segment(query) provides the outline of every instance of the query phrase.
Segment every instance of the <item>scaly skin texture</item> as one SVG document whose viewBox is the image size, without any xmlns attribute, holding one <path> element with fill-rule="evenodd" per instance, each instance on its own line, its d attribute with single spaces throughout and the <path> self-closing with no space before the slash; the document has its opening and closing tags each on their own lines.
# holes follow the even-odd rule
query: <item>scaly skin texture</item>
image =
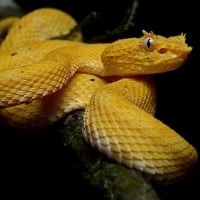
<svg viewBox="0 0 200 200">
<path fill-rule="evenodd" d="M 7 18 L 3 20 L 1 20 L 0 27 L 0 36 L 4 36 L 9 30 L 19 19 L 18 17 L 11 17 Z"/>
<path fill-rule="evenodd" d="M 16 21 L 3 42 L 0 49 L 0 109 L 1 120 L 13 126 L 35 129 L 43 128 L 51 124 L 73 110 L 78 109 L 85 109 L 83 135 L 88 143 L 112 159 L 128 167 L 140 170 L 154 179 L 163 182 L 174 182 L 184 177 L 193 167 L 197 160 L 198 156 L 194 147 L 178 134 L 153 116 L 156 108 L 156 92 L 155 83 L 149 74 L 162 73 L 179 68 L 186 60 L 192 48 L 187 45 L 183 34 L 177 36 L 165 37 L 144 31 L 140 38 L 120 39 L 112 43 L 94 44 L 87 44 L 79 41 L 48 40 L 68 33 L 76 24 L 75 20 L 67 14 L 55 9 L 43 8 L 29 13 L 21 19 Z M 0 26 L 6 29 L 4 20 Z"/>
<path fill-rule="evenodd" d="M 20 20 L 16 20 L 14 24 L 12 20 L 7 20 L 5 24 L 11 22 L 9 23 L 13 23 L 13 26 L 9 33 L 9 37 L 7 37 L 1 46 L 1 50 L 4 50 L 15 47 L 21 47 L 22 45 L 29 44 L 33 43 L 37 41 L 43 41 L 50 38 L 51 37 L 55 37 L 69 33 L 74 26 L 76 25 L 76 21 L 69 15 L 61 11 L 60 11 L 53 9 L 43 9 L 41 13 L 41 10 L 37 10 L 31 13 L 31 15 L 28 15 Z M 15 40 L 11 39 L 15 36 Z M 50 18 L 49 17 L 49 16 L 54 16 Z M 14 20 L 16 19 L 10 18 Z"/>
<path fill-rule="evenodd" d="M 181 177 L 190 169 L 191 165 L 196 159 L 196 153 L 192 147 L 174 131 L 164 124 L 131 102 L 123 93 L 127 86 L 131 88 L 133 83 L 133 82 L 127 79 L 124 79 L 119 82 L 113 83 L 99 89 L 96 95 L 92 96 L 84 117 L 84 127 L 86 140 L 94 147 L 111 158 L 131 168 L 135 167 L 145 173 L 153 175 L 156 180 L 162 181 L 166 179 L 170 180 L 175 178 Z"/>
</svg>

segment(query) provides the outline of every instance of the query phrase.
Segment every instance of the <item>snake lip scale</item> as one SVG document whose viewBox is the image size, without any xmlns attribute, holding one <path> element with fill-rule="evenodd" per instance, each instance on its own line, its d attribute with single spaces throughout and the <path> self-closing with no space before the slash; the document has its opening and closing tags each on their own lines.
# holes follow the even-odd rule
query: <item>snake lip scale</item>
<svg viewBox="0 0 200 200">
<path fill-rule="evenodd" d="M 152 75 L 158 73 L 163 73 L 177 69 L 185 63 L 192 49 L 185 41 L 187 35 L 183 34 L 167 37 L 143 30 L 141 37 L 119 39 L 110 43 L 84 43 L 81 33 L 76 36 L 73 41 L 66 40 L 52 39 L 69 33 L 77 24 L 76 20 L 68 14 L 60 10 L 51 8 L 41 8 L 28 13 L 21 18 L 8 18 L 0 21 L 0 34 L 8 32 L 0 47 L 0 115 L 2 122 L 12 126 L 35 130 L 42 129 L 57 121 L 66 114 L 77 109 L 85 109 L 83 131 L 83 135 L 87 143 L 113 160 L 129 168 L 134 168 L 149 176 L 154 180 L 163 183 L 173 183 L 186 177 L 196 164 L 198 157 L 196 149 L 174 130 L 154 117 L 156 106 L 156 85 Z"/>
</svg>

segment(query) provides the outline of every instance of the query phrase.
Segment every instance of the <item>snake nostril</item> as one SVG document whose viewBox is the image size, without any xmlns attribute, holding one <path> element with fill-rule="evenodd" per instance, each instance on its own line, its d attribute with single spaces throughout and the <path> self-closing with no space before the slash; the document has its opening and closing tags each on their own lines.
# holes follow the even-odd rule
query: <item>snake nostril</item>
<svg viewBox="0 0 200 200">
<path fill-rule="evenodd" d="M 160 48 L 158 52 L 161 54 L 167 53 L 165 52 L 167 51 L 166 48 L 161 48 L 161 50 Z"/>
</svg>

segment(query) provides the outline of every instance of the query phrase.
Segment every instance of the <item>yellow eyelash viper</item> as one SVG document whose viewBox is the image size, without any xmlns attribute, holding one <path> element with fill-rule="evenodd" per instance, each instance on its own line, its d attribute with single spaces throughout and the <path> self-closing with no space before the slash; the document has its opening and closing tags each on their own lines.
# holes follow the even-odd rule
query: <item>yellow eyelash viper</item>
<svg viewBox="0 0 200 200">
<path fill-rule="evenodd" d="M 130 168 L 135 168 L 146 174 L 151 175 L 153 179 L 160 181 L 175 181 L 185 176 L 193 167 L 197 161 L 198 155 L 194 147 L 176 132 L 154 117 L 156 106 L 156 89 L 151 74 L 167 72 L 179 68 L 186 60 L 192 49 L 185 43 L 185 35 L 167 37 L 144 31 L 142 36 L 117 40 L 111 43 L 102 43 L 90 44 L 79 41 L 52 39 L 67 34 L 76 25 L 76 21 L 68 14 L 54 8 L 42 8 L 31 12 L 20 19 L 5 19 L 0 22 L 0 33 L 9 31 L 0 47 L 0 120 L 13 126 L 35 129 L 43 128 L 56 121 L 74 109 L 85 108 L 83 133 L 84 137 L 89 144 L 110 158 Z"/>
</svg>

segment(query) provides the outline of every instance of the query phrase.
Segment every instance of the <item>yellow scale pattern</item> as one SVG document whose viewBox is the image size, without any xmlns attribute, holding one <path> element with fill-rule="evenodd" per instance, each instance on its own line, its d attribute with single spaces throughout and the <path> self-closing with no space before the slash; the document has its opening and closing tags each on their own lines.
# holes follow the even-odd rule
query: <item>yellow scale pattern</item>
<svg viewBox="0 0 200 200">
<path fill-rule="evenodd" d="M 75 109 L 85 109 L 83 135 L 88 143 L 112 159 L 130 168 L 135 168 L 150 176 L 154 179 L 163 182 L 173 182 L 182 178 L 195 166 L 198 156 L 196 149 L 176 132 L 153 116 L 156 108 L 156 90 L 155 83 L 149 74 L 162 73 L 177 69 L 186 61 L 192 49 L 185 43 L 185 35 L 181 34 L 177 36 L 166 37 L 143 31 L 143 37 L 120 39 L 111 43 L 87 44 L 80 41 L 81 33 L 75 41 L 48 40 L 69 33 L 77 23 L 70 15 L 59 10 L 51 8 L 42 8 L 31 12 L 20 19 L 7 19 L 0 21 L 0 35 L 9 30 L 8 34 L 0 47 L 0 115 L 1 121 L 12 126 L 35 129 L 40 129 L 48 126 Z"/>
<path fill-rule="evenodd" d="M 111 158 L 131 168 L 136 168 L 148 174 L 154 175 L 154 178 L 160 181 L 164 179 L 172 179 L 175 175 L 177 179 L 182 176 L 187 171 L 189 171 L 191 166 L 196 159 L 196 153 L 191 145 L 181 137 L 174 131 L 160 121 L 156 119 L 145 111 L 137 106 L 137 101 L 140 104 L 141 95 L 137 96 L 137 90 L 133 96 L 135 97 L 134 102 L 130 102 L 126 96 L 122 96 L 125 86 L 133 84 L 134 87 L 134 82 L 124 79 L 123 79 L 121 84 L 118 82 L 107 85 L 98 90 L 98 91 L 91 99 L 85 114 L 85 139 L 94 147 Z M 148 99 L 149 93 L 146 93 Z M 122 103 L 126 100 L 126 104 Z"/>
</svg>

